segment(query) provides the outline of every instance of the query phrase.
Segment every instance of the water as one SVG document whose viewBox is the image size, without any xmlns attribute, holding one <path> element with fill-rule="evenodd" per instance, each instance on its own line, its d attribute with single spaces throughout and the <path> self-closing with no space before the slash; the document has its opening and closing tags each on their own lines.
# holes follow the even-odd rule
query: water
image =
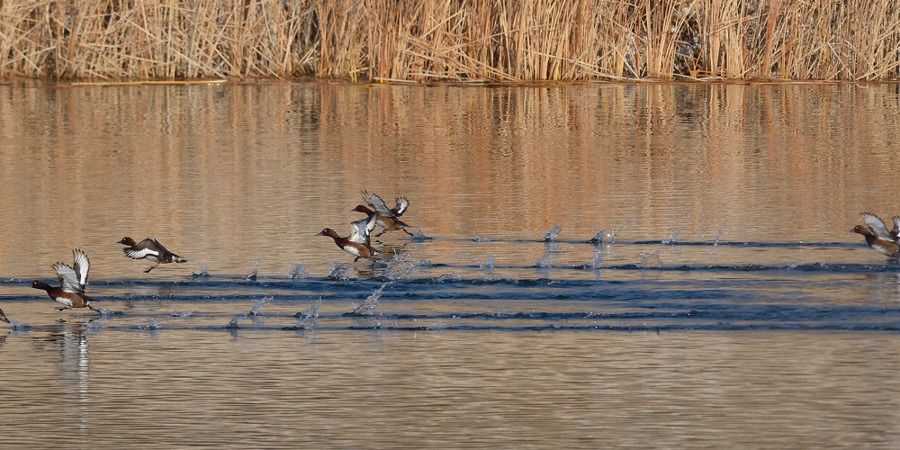
<svg viewBox="0 0 900 450">
<path fill-rule="evenodd" d="M 576 85 L 556 87 L 361 86 L 287 83 L 232 86 L 139 86 L 104 88 L 0 85 L 0 163 L 4 227 L 0 227 L 0 305 L 13 324 L 0 324 L 1 432 L 9 446 L 57 446 L 400 447 L 897 447 L 900 305 L 900 267 L 865 247 L 859 235 L 848 233 L 864 210 L 892 216 L 898 91 L 897 85 Z M 347 235 L 361 190 L 411 198 L 405 219 L 415 236 L 391 232 L 380 238 L 386 259 L 358 263 L 316 232 L 327 226 Z M 52 262 L 70 263 L 73 247 L 83 248 L 92 261 L 89 292 L 102 312 L 54 310 L 56 304 L 29 285 L 34 278 L 53 282 Z M 154 236 L 189 261 L 142 272 L 152 263 L 127 259 L 115 243 L 124 236 Z"/>
</svg>

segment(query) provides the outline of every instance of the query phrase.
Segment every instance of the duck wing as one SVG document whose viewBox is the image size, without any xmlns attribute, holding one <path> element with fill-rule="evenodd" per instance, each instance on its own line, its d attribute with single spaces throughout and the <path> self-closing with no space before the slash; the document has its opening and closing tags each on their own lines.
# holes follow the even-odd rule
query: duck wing
<svg viewBox="0 0 900 450">
<path fill-rule="evenodd" d="M 90 261 L 84 252 L 80 249 L 73 249 L 74 260 L 73 269 L 76 274 L 77 281 L 80 285 L 82 293 L 84 291 L 88 283 L 88 276 L 90 265 Z"/>
<path fill-rule="evenodd" d="M 383 200 L 376 194 L 369 195 L 365 190 L 361 194 L 363 199 L 375 210 L 377 214 L 388 217 L 395 217 L 395 213 L 387 207 Z"/>
<path fill-rule="evenodd" d="M 409 205 L 409 200 L 405 197 L 400 197 L 396 199 L 396 205 L 393 211 L 397 217 L 401 216 L 405 212 Z"/>
<path fill-rule="evenodd" d="M 75 269 L 65 264 L 57 262 L 52 266 L 56 272 L 59 280 L 61 283 L 61 289 L 65 292 L 79 294 L 84 293 L 84 290 L 78 279 L 78 276 Z"/>
<path fill-rule="evenodd" d="M 351 234 L 347 237 L 348 241 L 370 245 L 370 232 L 374 229 L 376 220 L 375 219 L 376 216 L 374 214 L 362 219 L 358 220 L 351 223 Z"/>
<path fill-rule="evenodd" d="M 877 238 L 892 241 L 895 240 L 888 231 L 883 221 L 875 215 L 871 213 L 863 212 L 861 216 L 864 222 Z"/>
<path fill-rule="evenodd" d="M 893 227 L 891 231 L 890 230 L 890 234 L 894 239 L 894 241 L 897 241 L 900 237 L 900 216 L 893 216 L 892 219 L 893 223 Z"/>
<path fill-rule="evenodd" d="M 153 238 L 147 238 L 132 247 L 126 247 L 122 249 L 125 255 L 134 259 L 140 259 L 147 258 L 152 259 L 161 255 L 161 248 L 165 249 Z"/>
</svg>

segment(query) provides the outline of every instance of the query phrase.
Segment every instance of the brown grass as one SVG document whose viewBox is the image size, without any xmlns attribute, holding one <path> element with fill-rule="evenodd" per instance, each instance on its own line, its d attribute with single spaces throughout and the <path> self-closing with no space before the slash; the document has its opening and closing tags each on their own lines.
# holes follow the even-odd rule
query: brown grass
<svg viewBox="0 0 900 450">
<path fill-rule="evenodd" d="M 237 77 L 286 78 L 309 76 L 368 81 L 506 81 L 517 82 L 640 79 L 708 79 L 881 80 L 897 78 L 900 64 L 900 11 L 891 0 L 592 0 L 307 0 L 285 1 L 255 0 L 150 0 L 20 1 L 0 0 L 0 76 L 85 80 L 185 79 Z"/>
</svg>

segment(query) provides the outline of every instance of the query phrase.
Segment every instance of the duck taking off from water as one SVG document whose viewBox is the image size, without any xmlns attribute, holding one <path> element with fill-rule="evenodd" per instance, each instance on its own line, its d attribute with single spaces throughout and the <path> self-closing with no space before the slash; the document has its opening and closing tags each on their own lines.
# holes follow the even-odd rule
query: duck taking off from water
<svg viewBox="0 0 900 450">
<path fill-rule="evenodd" d="M 406 229 L 409 225 L 403 222 L 400 218 L 408 208 L 409 202 L 406 197 L 400 197 L 396 198 L 396 206 L 393 208 L 388 208 L 384 201 L 376 194 L 368 194 L 366 190 L 360 193 L 364 201 L 370 206 L 359 205 L 352 211 L 362 212 L 368 214 L 376 213 L 377 225 L 382 227 L 384 231 L 374 236 L 378 237 L 389 231 L 401 230 L 413 237 L 413 234 Z"/>
<path fill-rule="evenodd" d="M 327 227 L 316 235 L 331 237 L 339 248 L 355 256 L 354 262 L 356 262 L 361 258 L 372 258 L 379 253 L 370 245 L 370 233 L 374 229 L 376 222 L 376 218 L 375 214 L 370 214 L 366 218 L 355 221 L 351 223 L 351 234 L 347 237 L 340 237 L 335 230 Z"/>
<path fill-rule="evenodd" d="M 154 238 L 146 238 L 138 243 L 128 236 L 116 243 L 128 246 L 122 249 L 125 255 L 134 259 L 146 259 L 156 263 L 156 264 L 145 270 L 144 273 L 148 273 L 159 265 L 173 262 L 178 263 L 182 263 L 187 262 L 187 260 L 171 252 Z"/>
<path fill-rule="evenodd" d="M 900 257 L 900 229 L 900 216 L 895 216 L 892 218 L 893 224 L 893 228 L 889 231 L 882 220 L 877 216 L 871 213 L 864 212 L 860 213 L 865 225 L 857 225 L 849 232 L 854 232 L 864 236 L 868 246 L 879 253 L 893 259 Z"/>
<path fill-rule="evenodd" d="M 92 299 L 84 294 L 88 281 L 88 274 L 90 266 L 89 259 L 83 251 L 77 248 L 73 250 L 74 262 L 72 267 L 59 262 L 52 265 L 61 284 L 59 287 L 51 286 L 40 280 L 35 280 L 32 284 L 32 288 L 45 290 L 49 297 L 63 305 L 59 310 L 88 307 L 90 309 L 95 310 L 91 305 Z"/>
</svg>

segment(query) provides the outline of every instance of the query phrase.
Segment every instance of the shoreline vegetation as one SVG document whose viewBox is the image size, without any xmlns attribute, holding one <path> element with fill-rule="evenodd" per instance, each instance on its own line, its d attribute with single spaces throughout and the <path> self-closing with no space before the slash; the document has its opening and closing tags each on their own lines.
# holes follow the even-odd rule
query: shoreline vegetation
<svg viewBox="0 0 900 450">
<path fill-rule="evenodd" d="M 38 0 L 25 2 L 0 0 L 0 77 L 99 82 L 311 77 L 359 82 L 500 82 L 677 80 L 682 81 L 886 81 L 900 78 L 900 11 L 891 0 L 693 0 L 395 0 L 85 0 Z"/>
</svg>

